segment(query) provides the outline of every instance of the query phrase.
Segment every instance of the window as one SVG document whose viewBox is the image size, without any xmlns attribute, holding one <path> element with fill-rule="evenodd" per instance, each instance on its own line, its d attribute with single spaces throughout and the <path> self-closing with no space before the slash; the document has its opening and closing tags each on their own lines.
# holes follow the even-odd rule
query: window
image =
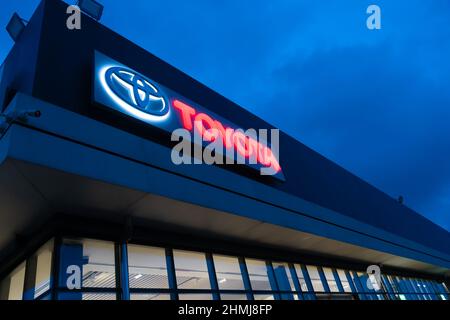
<svg viewBox="0 0 450 320">
<path fill-rule="evenodd" d="M 35 278 L 34 299 L 44 294 L 50 290 L 51 269 L 52 265 L 52 259 L 54 242 L 51 240 L 46 244 L 38 250 L 35 256 L 36 270 Z"/>
<path fill-rule="evenodd" d="M 268 275 L 267 269 L 266 262 L 262 260 L 246 259 L 246 263 L 252 289 L 255 290 L 271 290 L 271 287 Z"/>
<path fill-rule="evenodd" d="M 412 289 L 413 290 L 409 290 L 413 293 L 419 293 L 416 295 L 414 295 L 414 298 L 420 300 L 426 300 L 426 297 L 421 294 L 425 292 L 424 291 L 421 287 L 422 286 L 418 279 L 413 279 L 409 278 L 410 286 Z"/>
<path fill-rule="evenodd" d="M 303 271 L 301 267 L 301 265 L 297 264 L 294 265 L 295 268 L 302 292 L 308 292 L 308 289 L 307 284 L 305 280 L 305 275 L 304 277 Z"/>
<path fill-rule="evenodd" d="M 382 275 L 382 281 L 385 289 L 388 293 L 388 296 L 390 300 L 397 300 L 398 298 L 395 294 L 394 289 L 387 275 Z"/>
<path fill-rule="evenodd" d="M 222 293 L 221 296 L 221 300 L 247 300 L 247 296 L 244 294 L 226 294 Z"/>
<path fill-rule="evenodd" d="M 349 293 L 353 292 L 352 291 L 350 284 L 347 278 L 347 276 L 345 270 L 339 269 L 337 269 L 338 276 L 344 290 L 344 292 Z"/>
<path fill-rule="evenodd" d="M 52 263 L 53 243 L 53 239 L 40 248 L 36 253 L 32 255 L 18 267 L 1 283 L 0 290 L 0 300 L 32 300 L 44 296 L 50 289 L 50 283 Z M 27 284 L 25 278 L 28 277 Z"/>
<path fill-rule="evenodd" d="M 432 292 L 431 287 L 427 281 L 426 280 L 416 279 L 416 283 L 420 284 L 421 287 L 420 287 L 423 293 L 426 300 L 432 300 L 433 298 L 431 294 Z"/>
<path fill-rule="evenodd" d="M 26 263 L 24 262 L 16 268 L 11 274 L 2 281 L 0 289 L 0 300 L 22 300 L 23 296 L 24 281 L 25 275 L 25 267 Z"/>
<path fill-rule="evenodd" d="M 153 293 L 150 293 L 146 294 L 131 294 L 130 296 L 130 300 L 170 300 L 170 295 L 168 294 Z"/>
<path fill-rule="evenodd" d="M 446 287 L 445 283 L 437 283 L 436 286 L 438 292 L 441 300 L 449 300 L 449 296 L 448 294 L 449 292 L 447 286 Z"/>
<path fill-rule="evenodd" d="M 449 291 L 445 283 L 440 284 L 442 285 L 442 287 L 444 290 L 445 291 L 448 293 L 449 293 Z"/>
<path fill-rule="evenodd" d="M 177 283 L 177 289 L 211 289 L 205 253 L 195 252 L 178 250 L 174 250 L 173 252 Z M 193 299 L 198 297 L 197 295 L 192 297 Z M 187 298 L 185 296 L 179 298 Z"/>
<path fill-rule="evenodd" d="M 212 295 L 210 294 L 202 294 L 190 293 L 188 294 L 179 294 L 179 300 L 212 300 Z"/>
<path fill-rule="evenodd" d="M 255 294 L 254 296 L 254 300 L 274 300 L 274 296 L 271 294 Z"/>
<path fill-rule="evenodd" d="M 111 299 L 115 296 L 115 287 L 116 283 L 115 270 L 115 256 L 114 243 L 110 242 L 84 239 L 64 239 L 60 248 L 60 271 L 59 286 L 65 290 L 58 294 L 58 298 L 62 300 L 76 300 L 95 299 L 99 297 Z M 86 288 L 111 288 L 111 294 L 104 293 L 104 295 L 89 294 L 78 291 Z"/>
<path fill-rule="evenodd" d="M 307 265 L 306 267 L 311 281 L 312 283 L 313 288 L 315 292 L 324 292 L 324 288 L 322 282 L 320 278 L 319 272 L 316 266 Z"/>
<path fill-rule="evenodd" d="M 376 294 L 376 292 L 383 292 L 381 291 L 375 291 L 375 289 L 373 289 L 378 287 L 378 283 L 376 282 L 376 278 L 371 275 L 370 278 L 367 273 L 359 272 L 356 273 L 358 280 L 359 280 L 362 292 L 364 292 L 365 298 L 369 300 L 378 300 L 380 299 L 379 295 Z"/>
<path fill-rule="evenodd" d="M 396 280 L 393 276 L 389 275 L 388 274 L 387 278 L 394 292 L 396 293 L 400 292 L 400 289 Z"/>
<path fill-rule="evenodd" d="M 409 287 L 408 289 L 407 283 L 403 277 L 396 277 L 397 283 L 398 283 L 399 291 L 404 294 L 405 300 L 411 300 L 412 298 L 410 294 L 412 290 Z"/>
<path fill-rule="evenodd" d="M 169 288 L 168 276 L 167 271 L 165 249 L 159 248 L 136 245 L 128 245 L 128 256 L 129 278 L 129 284 L 130 288 L 156 288 L 165 289 Z"/>
<path fill-rule="evenodd" d="M 82 300 L 116 300 L 116 298 L 117 298 L 115 293 L 83 293 L 82 296 Z"/>
<path fill-rule="evenodd" d="M 334 276 L 333 271 L 331 268 L 328 268 L 324 267 L 323 270 L 324 274 L 330 290 L 330 292 L 339 292 L 339 289 Z"/>
<path fill-rule="evenodd" d="M 279 291 L 296 291 L 296 289 L 293 281 L 291 272 L 288 263 L 273 263 L 273 267 L 275 276 L 277 283 Z M 298 294 L 287 293 L 281 293 L 281 298 L 285 300 L 298 300 Z"/>
<path fill-rule="evenodd" d="M 350 275 L 351 279 L 352 282 L 358 294 L 359 299 L 363 300 L 367 299 L 364 293 L 365 291 L 363 287 L 362 288 L 361 280 L 358 276 L 357 272 L 353 271 L 348 271 Z"/>
<path fill-rule="evenodd" d="M 231 290 L 229 289 L 238 290 L 243 290 L 245 289 L 238 258 L 226 256 L 218 255 L 213 255 L 214 264 L 218 283 L 219 290 Z"/>
</svg>

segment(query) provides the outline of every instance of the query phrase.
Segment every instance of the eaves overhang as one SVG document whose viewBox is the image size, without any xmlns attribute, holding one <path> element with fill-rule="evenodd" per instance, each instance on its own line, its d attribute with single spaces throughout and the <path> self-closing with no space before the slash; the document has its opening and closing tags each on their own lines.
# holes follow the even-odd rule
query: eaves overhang
<svg viewBox="0 0 450 320">
<path fill-rule="evenodd" d="M 19 93 L 7 108 L 6 113 L 28 110 L 39 110 L 43 115 L 39 118 L 29 118 L 26 123 L 17 122 L 12 124 L 0 140 L 0 186 L 4 190 L 2 202 L 7 210 L 2 215 L 0 249 L 13 239 L 14 235 L 47 214 L 78 208 L 95 215 L 97 211 L 105 220 L 120 215 L 132 215 L 196 230 L 244 240 L 251 240 L 296 250 L 306 250 L 323 254 L 331 254 L 348 258 L 441 274 L 448 273 L 450 266 L 450 255 L 380 229 L 294 196 L 216 166 L 200 165 L 174 165 L 170 160 L 169 148 L 35 98 Z M 13 228 L 10 222 L 18 217 L 20 221 Z M 20 217 L 15 213 L 16 209 L 21 211 Z M 18 183 L 15 190 L 13 180 Z M 18 184 L 23 180 L 24 186 Z"/>
</svg>

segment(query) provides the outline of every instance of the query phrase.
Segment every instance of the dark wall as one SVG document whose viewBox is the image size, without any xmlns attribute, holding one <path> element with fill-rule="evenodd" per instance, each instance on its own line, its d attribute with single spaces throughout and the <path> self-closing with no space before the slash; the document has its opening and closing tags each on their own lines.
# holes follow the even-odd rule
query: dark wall
<svg viewBox="0 0 450 320">
<path fill-rule="evenodd" d="M 14 96 L 15 92 L 20 91 L 31 94 L 32 92 L 36 65 L 38 56 L 38 52 L 40 40 L 43 11 L 44 7 L 42 2 L 33 15 L 25 29 L 4 61 L 4 70 L 0 85 L 0 107 L 2 111 Z"/>
<path fill-rule="evenodd" d="M 117 34 L 87 17 L 82 20 L 82 30 L 70 31 L 65 26 L 67 17 L 65 13 L 66 5 L 58 0 L 44 0 L 45 10 L 34 86 L 32 92 L 36 97 L 99 120 L 141 136 L 154 140 L 165 141 L 163 133 L 139 122 L 115 115 L 95 107 L 91 104 L 91 93 L 94 50 L 97 50 L 164 85 L 244 128 L 271 128 L 267 123 L 178 70 Z M 289 136 L 282 133 L 280 149 L 281 163 L 286 179 L 285 183 L 255 176 L 253 178 L 261 182 L 362 221 L 449 254 L 450 250 L 450 234 L 420 215 L 409 209 Z M 17 87 L 29 88 L 29 78 Z M 36 30 L 32 31 L 33 36 L 39 38 Z"/>
</svg>

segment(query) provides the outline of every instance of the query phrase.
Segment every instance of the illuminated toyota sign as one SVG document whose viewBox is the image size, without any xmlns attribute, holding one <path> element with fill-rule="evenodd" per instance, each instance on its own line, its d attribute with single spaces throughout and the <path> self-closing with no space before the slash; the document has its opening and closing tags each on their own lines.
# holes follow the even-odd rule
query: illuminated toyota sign
<svg viewBox="0 0 450 320">
<path fill-rule="evenodd" d="M 184 129 L 190 132 L 200 134 L 204 147 L 208 142 L 212 142 L 218 138 L 222 141 L 225 151 L 236 151 L 237 156 L 248 160 L 253 157 L 256 163 L 245 162 L 255 169 L 270 168 L 274 171 L 273 175 L 280 179 L 285 180 L 277 157 L 267 143 L 258 141 L 254 136 L 244 134 L 236 125 L 183 97 L 174 91 L 162 85 L 108 57 L 96 51 L 95 58 L 94 101 L 99 104 L 134 118 L 140 120 L 171 133 L 178 129 Z M 216 136 L 210 132 L 216 131 Z"/>
</svg>

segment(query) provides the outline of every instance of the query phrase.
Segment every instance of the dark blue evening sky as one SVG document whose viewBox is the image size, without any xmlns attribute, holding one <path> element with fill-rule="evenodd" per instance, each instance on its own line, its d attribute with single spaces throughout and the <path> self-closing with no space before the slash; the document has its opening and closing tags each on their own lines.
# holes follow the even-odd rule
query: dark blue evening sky
<svg viewBox="0 0 450 320">
<path fill-rule="evenodd" d="M 394 197 L 403 194 L 406 204 L 450 231 L 450 0 L 370 0 L 315 1 L 311 0 L 227 0 L 223 1 L 203 0 L 188 1 L 154 0 L 100 0 L 105 6 L 102 23 L 116 31 L 293 136 L 302 142 Z M 0 60 L 4 59 L 13 44 L 3 28 L 14 11 L 29 19 L 39 0 L 3 0 L 0 9 Z M 378 4 L 382 10 L 382 30 L 370 31 L 366 28 L 366 9 L 369 4 Z"/>
</svg>

